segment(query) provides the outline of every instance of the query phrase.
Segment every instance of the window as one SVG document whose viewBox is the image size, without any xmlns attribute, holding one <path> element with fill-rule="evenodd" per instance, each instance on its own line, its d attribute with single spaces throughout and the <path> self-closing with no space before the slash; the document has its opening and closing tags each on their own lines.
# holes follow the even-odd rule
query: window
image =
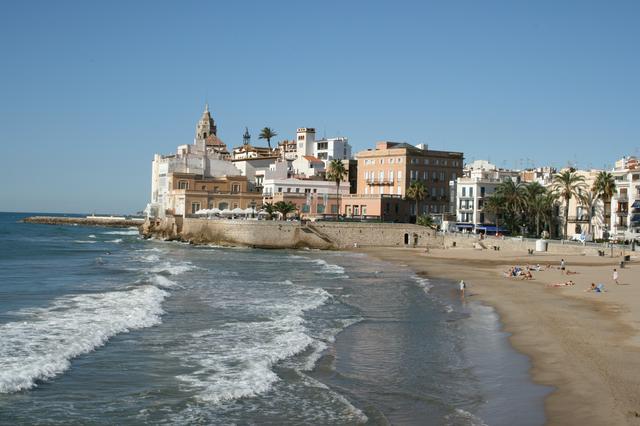
<svg viewBox="0 0 640 426">
<path fill-rule="evenodd" d="M 472 197 L 473 197 L 473 187 L 470 187 L 469 190 L 469 196 Z"/>
<path fill-rule="evenodd" d="M 362 205 L 361 208 L 361 215 L 366 216 L 366 205 Z"/>
<path fill-rule="evenodd" d="M 282 187 L 278 187 L 278 191 L 276 191 L 282 193 L 283 192 L 283 188 Z"/>
<path fill-rule="evenodd" d="M 398 195 L 402 195 L 402 188 L 399 184 L 399 186 L 397 186 L 397 193 Z"/>
<path fill-rule="evenodd" d="M 195 214 L 199 209 L 200 211 L 200 203 L 198 202 L 193 202 L 191 205 L 191 214 Z"/>
<path fill-rule="evenodd" d="M 235 183 L 233 184 L 232 185 L 232 191 L 233 193 L 237 193 L 240 192 L 240 184 Z"/>
<path fill-rule="evenodd" d="M 322 204 L 318 204 L 317 207 L 317 213 L 324 213 L 325 209 L 325 206 Z"/>
<path fill-rule="evenodd" d="M 379 179 L 381 182 L 384 181 L 384 171 L 380 171 L 379 174 Z"/>
<path fill-rule="evenodd" d="M 320 150 L 327 150 L 328 148 L 328 142 L 320 142 L 318 143 L 317 144 L 317 149 Z"/>
<path fill-rule="evenodd" d="M 392 182 L 393 182 L 394 178 L 394 172 L 395 171 L 391 170 L 389 172 L 389 181 Z"/>
<path fill-rule="evenodd" d="M 188 189 L 188 181 L 187 181 L 182 180 L 178 182 L 178 189 Z"/>
<path fill-rule="evenodd" d="M 287 189 L 287 193 L 290 193 L 291 192 L 291 188 L 288 187 Z"/>
<path fill-rule="evenodd" d="M 300 188 L 295 188 L 295 192 L 298 193 L 300 192 Z"/>
<path fill-rule="evenodd" d="M 393 164 L 394 162 L 394 158 L 390 158 L 389 160 L 389 164 Z"/>
<path fill-rule="evenodd" d="M 429 159 L 427 158 L 424 159 L 424 164 L 427 165 L 429 164 Z"/>
<path fill-rule="evenodd" d="M 466 187 L 462 187 L 462 197 L 465 197 L 466 195 Z"/>
<path fill-rule="evenodd" d="M 298 135 L 298 141 L 303 141 L 304 139 L 304 135 Z M 300 147 L 302 145 L 301 143 Z"/>
</svg>

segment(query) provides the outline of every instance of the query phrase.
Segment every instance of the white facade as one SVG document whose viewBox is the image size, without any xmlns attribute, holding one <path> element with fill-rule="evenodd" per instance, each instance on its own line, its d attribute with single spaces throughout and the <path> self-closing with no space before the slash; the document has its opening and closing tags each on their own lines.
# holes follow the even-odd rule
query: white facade
<svg viewBox="0 0 640 426">
<path fill-rule="evenodd" d="M 626 157 L 616 162 L 616 166 L 620 166 L 611 173 L 614 177 L 616 185 L 616 192 L 613 196 L 611 202 L 611 216 L 610 231 L 611 237 L 621 239 L 635 239 L 640 238 L 640 168 L 637 161 L 634 157 Z"/>
<path fill-rule="evenodd" d="M 329 162 L 335 159 L 340 160 L 347 160 L 351 158 L 351 148 L 346 137 L 338 137 L 334 138 L 323 139 L 314 141 L 314 147 L 313 156 L 325 162 L 325 166 Z"/>
<path fill-rule="evenodd" d="M 168 205 L 168 194 L 169 190 L 167 176 L 172 173 L 189 173 L 201 175 L 206 177 L 239 176 L 242 172 L 228 160 L 229 156 L 224 154 L 226 147 L 216 136 L 216 127 L 206 105 L 203 115 L 196 126 L 196 136 L 193 144 L 183 145 L 178 146 L 175 155 L 165 155 L 155 154 L 152 163 L 152 174 L 150 202 L 145 209 L 147 215 L 153 217 L 164 217 L 166 210 L 172 207 Z"/>
<path fill-rule="evenodd" d="M 456 213 L 457 225 L 459 229 L 466 229 L 474 232 L 482 228 L 489 226 L 495 226 L 495 216 L 484 212 L 484 200 L 495 192 L 496 187 L 506 180 L 511 179 L 517 182 L 520 179 L 519 172 L 515 171 L 500 169 L 487 161 L 481 160 L 477 160 L 472 163 L 465 166 L 463 170 L 463 176 L 456 179 Z"/>
<path fill-rule="evenodd" d="M 289 178 L 265 178 L 263 186 L 263 197 L 270 197 L 277 193 L 328 194 L 336 194 L 336 183 L 331 181 L 309 179 Z M 339 193 L 343 195 L 349 194 L 350 187 L 349 182 L 340 182 Z"/>
</svg>

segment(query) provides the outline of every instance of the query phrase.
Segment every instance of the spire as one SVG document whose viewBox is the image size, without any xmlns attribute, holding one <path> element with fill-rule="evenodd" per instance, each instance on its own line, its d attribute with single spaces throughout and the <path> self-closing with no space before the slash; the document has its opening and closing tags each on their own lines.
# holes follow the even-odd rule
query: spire
<svg viewBox="0 0 640 426">
<path fill-rule="evenodd" d="M 251 136 L 250 135 L 247 127 L 245 127 L 245 131 L 243 135 L 243 144 L 245 145 L 249 145 Z"/>
<path fill-rule="evenodd" d="M 208 103 L 209 102 L 205 103 L 205 108 L 204 113 L 208 113 L 209 111 L 209 107 Z"/>
</svg>

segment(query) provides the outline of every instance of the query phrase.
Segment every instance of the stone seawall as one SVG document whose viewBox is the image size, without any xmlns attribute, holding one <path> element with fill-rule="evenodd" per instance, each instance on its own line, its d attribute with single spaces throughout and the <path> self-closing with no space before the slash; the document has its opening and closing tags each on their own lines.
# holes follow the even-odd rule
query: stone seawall
<svg viewBox="0 0 640 426">
<path fill-rule="evenodd" d="M 435 232 L 431 229 L 410 224 L 339 223 L 321 222 L 302 224 L 297 222 L 236 220 L 213 220 L 194 218 L 171 217 L 160 220 L 153 220 L 145 222 L 142 233 L 147 237 L 178 240 L 201 244 L 237 245 L 264 248 L 299 248 L 303 247 L 323 249 L 340 249 L 358 247 L 428 247 L 441 246 L 442 238 L 435 238 Z"/>
<path fill-rule="evenodd" d="M 32 223 L 54 225 L 74 225 L 93 226 L 116 227 L 139 227 L 144 223 L 140 220 L 136 220 L 117 218 L 97 218 L 75 217 L 40 216 L 34 216 L 32 217 L 28 217 L 22 220 L 23 222 Z"/>
</svg>

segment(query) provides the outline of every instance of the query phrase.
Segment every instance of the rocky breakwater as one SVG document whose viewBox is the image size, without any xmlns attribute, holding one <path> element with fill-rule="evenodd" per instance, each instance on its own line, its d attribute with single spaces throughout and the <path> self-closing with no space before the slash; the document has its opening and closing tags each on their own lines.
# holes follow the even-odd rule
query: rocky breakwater
<svg viewBox="0 0 640 426">
<path fill-rule="evenodd" d="M 68 217 L 46 216 L 32 216 L 21 220 L 26 223 L 30 223 L 54 225 L 73 225 L 92 226 L 115 227 L 121 228 L 132 227 L 139 227 L 143 224 L 141 220 L 113 217 Z"/>
<path fill-rule="evenodd" d="M 168 217 L 161 219 L 154 219 L 146 221 L 142 228 L 142 235 L 148 238 L 158 238 L 166 240 L 176 240 L 198 244 L 211 244 L 254 247 L 261 248 L 293 248 L 342 249 L 364 247 L 436 247 L 442 245 L 441 239 L 437 238 L 433 230 L 424 227 L 408 224 L 356 223 L 352 222 L 346 223 L 325 222 L 307 223 L 276 221 L 234 220 L 211 220 L 195 218 Z"/>
</svg>

